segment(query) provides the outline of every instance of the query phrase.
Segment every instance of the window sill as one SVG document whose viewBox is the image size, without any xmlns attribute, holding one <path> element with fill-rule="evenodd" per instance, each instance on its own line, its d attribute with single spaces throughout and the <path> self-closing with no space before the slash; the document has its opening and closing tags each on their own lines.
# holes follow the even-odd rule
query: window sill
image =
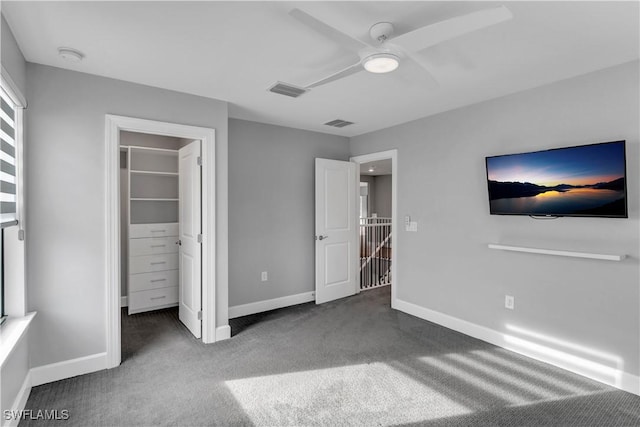
<svg viewBox="0 0 640 427">
<path fill-rule="evenodd" d="M 18 344 L 25 335 L 32 321 L 36 315 L 36 312 L 32 312 L 22 317 L 8 317 L 0 326 L 0 368 L 4 366 L 5 362 L 7 361 Z"/>
</svg>

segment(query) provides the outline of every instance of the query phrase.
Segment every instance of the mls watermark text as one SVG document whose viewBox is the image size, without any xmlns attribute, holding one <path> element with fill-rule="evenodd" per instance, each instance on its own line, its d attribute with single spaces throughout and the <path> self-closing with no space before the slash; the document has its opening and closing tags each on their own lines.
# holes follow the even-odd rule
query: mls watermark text
<svg viewBox="0 0 640 427">
<path fill-rule="evenodd" d="M 3 410 L 3 416 L 5 421 L 18 420 L 45 420 L 49 421 L 54 420 L 68 420 L 70 416 L 69 410 L 65 409 L 60 410 L 56 409 L 50 410 L 35 410 L 28 409 L 24 410 Z"/>
</svg>

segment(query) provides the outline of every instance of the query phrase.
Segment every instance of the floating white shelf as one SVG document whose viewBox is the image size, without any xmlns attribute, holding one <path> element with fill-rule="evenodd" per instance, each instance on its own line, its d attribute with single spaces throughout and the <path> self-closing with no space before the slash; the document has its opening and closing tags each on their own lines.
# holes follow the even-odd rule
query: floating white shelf
<svg viewBox="0 0 640 427">
<path fill-rule="evenodd" d="M 583 258 L 596 259 L 614 261 L 622 261 L 627 255 L 617 255 L 594 253 L 580 252 L 534 248 L 522 247 L 497 244 L 488 244 L 488 248 L 498 250 L 532 253 L 541 254 L 560 256 Z"/>
</svg>

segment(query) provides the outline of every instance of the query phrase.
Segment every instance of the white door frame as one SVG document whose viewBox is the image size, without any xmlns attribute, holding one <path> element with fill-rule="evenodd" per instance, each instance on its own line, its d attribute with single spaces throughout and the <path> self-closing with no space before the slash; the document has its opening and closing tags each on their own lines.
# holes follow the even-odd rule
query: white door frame
<svg viewBox="0 0 640 427">
<path fill-rule="evenodd" d="M 215 182 L 215 129 L 199 127 L 127 117 L 107 114 L 105 118 L 105 149 L 106 171 L 105 183 L 106 195 L 106 246 L 105 251 L 106 271 L 106 314 L 107 368 L 117 367 L 121 362 L 120 245 L 119 148 L 121 131 L 137 132 L 189 139 L 198 139 L 202 141 L 202 232 L 203 236 L 202 251 L 202 340 L 206 343 L 216 342 L 216 273 Z"/>
<path fill-rule="evenodd" d="M 392 272 L 391 297 L 391 307 L 396 309 L 397 301 L 397 293 L 400 283 L 398 279 L 397 268 L 397 263 L 399 243 L 400 238 L 399 233 L 400 228 L 397 226 L 399 219 L 397 209 L 398 180 L 397 155 L 398 149 L 350 157 L 350 161 L 357 163 L 356 175 L 360 177 L 360 164 L 382 160 L 391 159 L 392 163 L 392 221 L 391 228 L 393 243 L 391 266 Z M 357 292 L 360 292 L 360 285 L 358 282 Z"/>
</svg>

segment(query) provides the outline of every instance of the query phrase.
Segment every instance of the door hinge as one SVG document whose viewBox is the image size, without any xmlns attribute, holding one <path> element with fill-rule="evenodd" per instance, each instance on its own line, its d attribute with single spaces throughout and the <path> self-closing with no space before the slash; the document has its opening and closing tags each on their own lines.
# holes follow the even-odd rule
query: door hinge
<svg viewBox="0 0 640 427">
<path fill-rule="evenodd" d="M 202 320 L 202 311 L 198 311 L 197 315 L 197 319 L 200 320 Z"/>
<path fill-rule="evenodd" d="M 202 166 L 202 158 L 203 157 L 199 156 L 197 158 L 197 164 L 198 166 Z"/>
<path fill-rule="evenodd" d="M 197 241 L 198 243 L 202 243 L 203 239 L 203 235 L 202 234 L 198 234 L 197 237 Z"/>
</svg>

